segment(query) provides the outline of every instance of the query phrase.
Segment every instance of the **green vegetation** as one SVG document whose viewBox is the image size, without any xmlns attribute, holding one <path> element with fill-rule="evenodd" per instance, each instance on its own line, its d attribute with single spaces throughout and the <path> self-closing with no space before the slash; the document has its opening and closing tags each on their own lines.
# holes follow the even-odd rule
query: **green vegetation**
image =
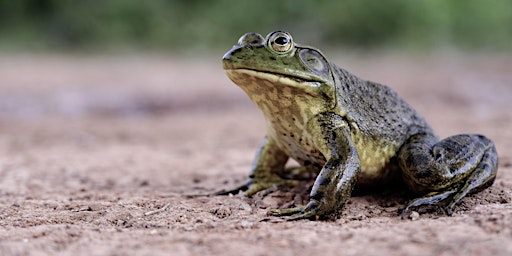
<svg viewBox="0 0 512 256">
<path fill-rule="evenodd" d="M 0 0 L 0 49 L 23 50 L 47 50 L 122 49 L 126 48 L 168 50 L 172 51 L 193 50 L 230 45 L 245 32 L 254 31 L 266 34 L 272 30 L 281 29 L 289 31 L 305 43 L 367 48 L 389 47 L 393 48 L 404 47 L 416 49 L 427 49 L 446 46 L 470 49 L 480 48 L 494 50 L 509 50 L 512 46 L 512 0 L 388 0 L 384 1 L 362 0 L 327 1 L 285 0 L 281 1 L 269 0 L 246 1 L 228 0 L 151 0 L 147 1 L 133 0 Z"/>
</svg>

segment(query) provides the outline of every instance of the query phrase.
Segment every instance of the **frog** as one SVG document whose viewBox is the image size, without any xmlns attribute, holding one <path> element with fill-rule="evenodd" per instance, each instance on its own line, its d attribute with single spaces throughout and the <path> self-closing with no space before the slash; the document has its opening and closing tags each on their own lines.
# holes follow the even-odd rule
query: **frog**
<svg viewBox="0 0 512 256">
<path fill-rule="evenodd" d="M 314 179 L 307 203 L 287 208 L 269 210 L 268 214 L 292 220 L 307 219 L 337 219 L 356 186 L 366 187 L 395 186 L 393 180 L 400 180 L 412 198 L 401 211 L 401 217 L 406 218 L 413 209 L 424 206 L 440 207 L 448 216 L 452 215 L 457 204 L 467 195 L 481 191 L 491 186 L 496 178 L 498 162 L 498 156 L 494 143 L 488 138 L 479 134 L 461 134 L 440 139 L 425 119 L 391 88 L 382 84 L 363 79 L 330 62 L 319 49 L 294 42 L 290 33 L 283 31 L 273 31 L 265 37 L 255 32 L 249 32 L 240 37 L 238 41 L 222 58 L 222 64 L 227 77 L 245 92 L 253 103 L 262 111 L 266 124 L 266 134 L 259 146 L 246 182 L 232 189 L 218 191 L 216 195 L 242 194 L 249 197 L 261 191 L 300 184 L 297 175 L 312 172 Z M 299 164 L 296 168 L 286 167 L 290 158 Z"/>
</svg>

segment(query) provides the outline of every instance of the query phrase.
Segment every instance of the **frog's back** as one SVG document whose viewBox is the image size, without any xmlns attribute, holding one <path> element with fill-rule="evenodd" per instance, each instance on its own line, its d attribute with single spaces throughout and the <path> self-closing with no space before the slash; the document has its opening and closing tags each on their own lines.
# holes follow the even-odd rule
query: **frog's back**
<svg viewBox="0 0 512 256">
<path fill-rule="evenodd" d="M 335 71 L 338 81 L 336 81 L 337 91 L 338 110 L 344 115 L 350 126 L 351 135 L 359 154 L 363 174 L 361 178 L 367 178 L 368 183 L 375 183 L 375 178 L 379 180 L 386 177 L 387 168 L 385 168 L 396 154 L 399 149 L 412 134 L 419 130 L 433 134 L 432 130 L 423 118 L 392 89 L 384 85 L 361 79 L 336 66 Z"/>
<path fill-rule="evenodd" d="M 345 112 L 346 117 L 348 121 L 357 125 L 359 129 L 364 135 L 394 143 L 400 143 L 411 135 L 409 130 L 414 127 L 419 128 L 426 132 L 432 132 L 431 128 L 421 116 L 393 90 L 387 86 L 369 81 L 361 79 L 345 70 L 340 68 L 336 68 L 337 73 L 340 80 L 337 84 L 337 98 L 340 109 Z"/>
</svg>

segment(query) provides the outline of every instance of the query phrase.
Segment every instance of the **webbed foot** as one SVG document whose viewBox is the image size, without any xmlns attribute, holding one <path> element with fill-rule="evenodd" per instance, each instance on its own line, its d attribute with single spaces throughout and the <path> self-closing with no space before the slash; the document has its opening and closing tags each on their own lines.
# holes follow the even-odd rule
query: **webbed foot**
<svg viewBox="0 0 512 256">
<path fill-rule="evenodd" d="M 446 203 L 452 201 L 453 194 L 457 192 L 455 188 L 454 190 L 450 190 L 445 192 L 439 193 L 431 193 L 423 197 L 415 199 L 407 204 L 405 208 L 402 211 L 401 215 L 401 219 L 406 219 L 409 211 L 412 207 L 417 207 L 425 205 L 438 205 L 442 207 L 447 215 L 451 216 L 453 212 L 454 204 Z"/>
</svg>

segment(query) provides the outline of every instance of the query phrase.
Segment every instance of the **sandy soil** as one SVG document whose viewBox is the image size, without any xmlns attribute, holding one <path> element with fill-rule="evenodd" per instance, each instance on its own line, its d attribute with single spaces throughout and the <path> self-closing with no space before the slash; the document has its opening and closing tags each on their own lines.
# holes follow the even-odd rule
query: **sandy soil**
<svg viewBox="0 0 512 256">
<path fill-rule="evenodd" d="M 410 57 L 382 54 L 376 56 L 340 55 L 334 61 L 362 77 L 391 85 L 426 117 L 442 137 L 465 132 L 485 134 L 495 141 L 500 157 L 498 178 L 490 189 L 464 199 L 451 218 L 434 208 L 418 209 L 418 218 L 401 220 L 397 214 L 411 196 L 401 190 L 357 195 L 349 200 L 340 219 L 333 221 L 303 221 L 289 222 L 265 215 L 269 209 L 306 201 L 309 183 L 299 190 L 273 191 L 250 198 L 238 196 L 207 196 L 215 191 L 233 187 L 245 179 L 257 145 L 265 133 L 262 116 L 241 91 L 225 77 L 217 59 L 186 59 L 169 56 L 109 56 L 2 55 L 0 61 L 0 255 L 314 255 L 512 255 L 512 59 L 510 55 L 474 55 L 444 54 Z"/>
</svg>

